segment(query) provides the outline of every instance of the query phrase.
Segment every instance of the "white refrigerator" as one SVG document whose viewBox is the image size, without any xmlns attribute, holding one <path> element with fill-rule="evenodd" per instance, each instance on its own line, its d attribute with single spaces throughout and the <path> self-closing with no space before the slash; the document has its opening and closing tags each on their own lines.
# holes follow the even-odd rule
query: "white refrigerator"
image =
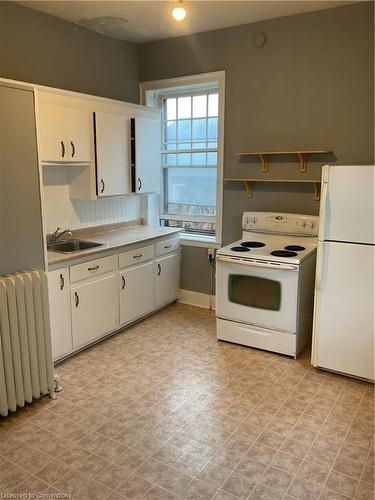
<svg viewBox="0 0 375 500">
<path fill-rule="evenodd" d="M 320 209 L 320 221 L 316 276 L 313 336 L 312 364 L 317 367 L 365 379 L 374 380 L 374 260 L 375 256 L 374 235 L 374 194 L 375 166 L 327 166 L 322 167 L 322 193 Z"/>
</svg>

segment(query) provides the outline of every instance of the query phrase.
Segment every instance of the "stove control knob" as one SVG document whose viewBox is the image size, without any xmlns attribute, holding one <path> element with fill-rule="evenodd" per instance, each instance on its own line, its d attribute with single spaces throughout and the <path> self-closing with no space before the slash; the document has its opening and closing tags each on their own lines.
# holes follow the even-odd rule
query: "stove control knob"
<svg viewBox="0 0 375 500">
<path fill-rule="evenodd" d="M 312 229 L 313 229 L 314 225 L 313 221 L 308 221 L 307 225 Z"/>
<path fill-rule="evenodd" d="M 304 227 L 306 226 L 306 224 L 304 220 L 301 221 L 301 226 Z"/>
<path fill-rule="evenodd" d="M 256 217 L 252 217 L 252 222 L 255 223 L 256 223 L 257 220 Z"/>
</svg>

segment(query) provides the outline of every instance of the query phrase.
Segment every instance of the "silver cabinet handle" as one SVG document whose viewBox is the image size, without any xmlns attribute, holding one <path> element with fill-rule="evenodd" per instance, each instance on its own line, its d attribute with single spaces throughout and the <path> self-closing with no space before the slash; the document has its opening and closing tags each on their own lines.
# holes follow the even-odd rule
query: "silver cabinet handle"
<svg viewBox="0 0 375 500">
<path fill-rule="evenodd" d="M 100 183 L 102 187 L 101 189 L 101 193 L 103 193 L 105 189 L 105 184 L 103 179 L 101 179 Z"/>
<path fill-rule="evenodd" d="M 88 271 L 94 271 L 99 269 L 101 267 L 98 265 L 94 266 L 96 267 L 92 267 L 88 268 Z"/>
<path fill-rule="evenodd" d="M 132 256 L 134 257 L 132 258 L 140 258 L 144 255 L 142 254 L 137 254 Z"/>
<path fill-rule="evenodd" d="M 65 156 L 65 145 L 63 141 L 61 141 L 61 155 L 63 159 Z"/>
<path fill-rule="evenodd" d="M 70 143 L 71 144 L 72 154 L 72 158 L 74 158 L 75 154 L 76 151 L 75 146 L 72 140 Z"/>
<path fill-rule="evenodd" d="M 162 269 L 160 264 L 158 262 L 158 271 L 157 275 L 160 276 L 161 272 Z"/>
<path fill-rule="evenodd" d="M 126 285 L 126 281 L 124 276 L 122 276 L 122 289 L 124 290 Z"/>
<path fill-rule="evenodd" d="M 60 274 L 60 290 L 63 290 L 64 288 L 65 282 L 64 278 L 62 274 Z"/>
<path fill-rule="evenodd" d="M 172 247 L 171 243 L 170 245 L 166 245 L 165 244 L 164 249 L 168 249 Z"/>
<path fill-rule="evenodd" d="M 75 294 L 75 306 L 78 307 L 79 305 L 79 297 L 76 291 Z"/>
<path fill-rule="evenodd" d="M 138 178 L 138 191 L 140 191 L 142 187 L 142 182 L 141 178 Z"/>
</svg>

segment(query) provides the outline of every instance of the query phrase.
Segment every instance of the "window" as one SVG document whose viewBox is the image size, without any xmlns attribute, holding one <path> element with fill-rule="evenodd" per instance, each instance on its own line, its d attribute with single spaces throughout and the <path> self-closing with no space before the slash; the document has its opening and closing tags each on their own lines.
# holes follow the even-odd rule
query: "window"
<svg viewBox="0 0 375 500">
<path fill-rule="evenodd" d="M 160 107 L 162 114 L 162 161 L 163 187 L 160 208 L 160 221 L 162 225 L 184 228 L 183 237 L 200 241 L 205 240 L 221 243 L 222 174 L 223 140 L 224 86 L 224 71 L 209 74 L 151 82 L 141 83 L 141 91 L 145 104 Z"/>
<path fill-rule="evenodd" d="M 162 97 L 162 135 L 163 139 L 162 150 L 163 180 L 163 221 L 165 225 L 183 227 L 186 233 L 197 233 L 215 235 L 217 168 L 218 129 L 218 91 L 200 92 L 189 95 Z"/>
</svg>

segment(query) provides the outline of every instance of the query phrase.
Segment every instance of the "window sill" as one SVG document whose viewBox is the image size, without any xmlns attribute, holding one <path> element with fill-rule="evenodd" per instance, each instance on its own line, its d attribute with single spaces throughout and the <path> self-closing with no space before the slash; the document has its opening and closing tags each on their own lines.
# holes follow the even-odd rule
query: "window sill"
<svg viewBox="0 0 375 500">
<path fill-rule="evenodd" d="M 180 241 L 182 246 L 187 246 L 207 248 L 214 248 L 216 249 L 221 247 L 221 243 L 218 242 L 214 236 L 195 235 L 191 235 L 184 233 L 180 233 Z"/>
</svg>

